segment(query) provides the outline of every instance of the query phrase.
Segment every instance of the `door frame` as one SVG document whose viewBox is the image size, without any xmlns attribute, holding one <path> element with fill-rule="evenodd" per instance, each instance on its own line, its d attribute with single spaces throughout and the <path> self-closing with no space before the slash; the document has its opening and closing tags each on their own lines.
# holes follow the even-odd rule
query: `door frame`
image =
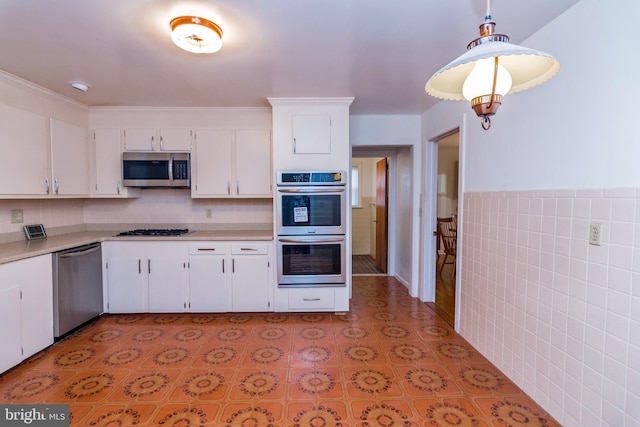
<svg viewBox="0 0 640 427">
<path fill-rule="evenodd" d="M 428 302 L 435 302 L 436 287 L 435 283 L 436 265 L 436 237 L 432 234 L 436 230 L 437 206 L 437 141 L 455 132 L 459 133 L 458 203 L 457 240 L 457 246 L 461 247 L 460 243 L 464 234 L 464 213 L 465 167 L 465 133 L 466 115 L 463 115 L 457 127 L 453 126 L 448 130 L 430 136 L 424 140 L 424 147 L 422 159 L 422 174 L 421 205 L 422 213 L 420 232 L 420 300 Z M 457 252 L 456 261 L 455 291 L 456 299 L 454 321 L 454 328 L 456 332 L 460 331 L 461 300 L 462 296 L 461 281 L 463 274 L 462 266 L 463 250 Z"/>
</svg>

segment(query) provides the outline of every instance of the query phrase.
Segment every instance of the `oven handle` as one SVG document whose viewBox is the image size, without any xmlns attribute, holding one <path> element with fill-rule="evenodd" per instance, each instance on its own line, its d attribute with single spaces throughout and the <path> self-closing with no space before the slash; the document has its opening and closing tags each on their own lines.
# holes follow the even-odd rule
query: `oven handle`
<svg viewBox="0 0 640 427">
<path fill-rule="evenodd" d="M 336 188 L 318 189 L 307 189 L 309 188 L 301 189 L 279 188 L 277 192 L 286 193 L 341 193 L 345 191 L 344 187 L 340 188 Z"/>
<path fill-rule="evenodd" d="M 279 238 L 278 240 L 279 242 L 288 243 L 335 243 L 342 242 L 346 239 L 342 238 L 336 238 L 330 239 L 332 238 L 316 240 L 317 239 L 299 239 L 283 238 Z"/>
</svg>

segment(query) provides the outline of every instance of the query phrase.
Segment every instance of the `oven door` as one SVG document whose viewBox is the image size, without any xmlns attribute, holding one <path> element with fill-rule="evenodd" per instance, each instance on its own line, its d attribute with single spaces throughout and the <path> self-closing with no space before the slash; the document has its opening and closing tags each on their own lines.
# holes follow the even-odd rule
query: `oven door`
<svg viewBox="0 0 640 427">
<path fill-rule="evenodd" d="M 345 223 L 347 202 L 345 186 L 331 186 L 293 187 L 283 186 L 277 188 L 277 235 L 309 235 L 346 234 L 346 227 Z"/>
<path fill-rule="evenodd" d="M 346 280 L 346 239 L 344 235 L 336 235 L 334 236 L 307 236 L 295 237 L 279 236 L 277 244 L 278 268 L 278 284 L 283 287 L 302 286 L 345 286 Z"/>
</svg>

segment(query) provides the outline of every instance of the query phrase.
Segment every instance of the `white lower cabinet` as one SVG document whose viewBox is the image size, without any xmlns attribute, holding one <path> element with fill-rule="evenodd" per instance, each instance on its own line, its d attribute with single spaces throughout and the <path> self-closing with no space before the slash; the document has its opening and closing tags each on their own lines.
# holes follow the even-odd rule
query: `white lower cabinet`
<svg viewBox="0 0 640 427">
<path fill-rule="evenodd" d="M 0 372 L 5 371 L 53 343 L 53 301 L 52 278 L 52 265 L 51 254 L 35 257 L 0 265 L 0 340 L 2 347 L 0 354 Z"/>
<path fill-rule="evenodd" d="M 345 312 L 349 311 L 349 292 L 347 286 L 325 287 L 282 287 L 276 288 L 275 297 L 275 312 Z"/>
<path fill-rule="evenodd" d="M 103 242 L 105 290 L 106 311 L 111 313 L 216 312 L 252 312 L 273 311 L 272 296 L 272 243 L 258 242 L 233 243 L 229 242 L 122 242 Z"/>
<path fill-rule="evenodd" d="M 249 312 L 272 311 L 270 293 L 271 285 L 269 280 L 271 264 L 269 256 L 269 245 L 265 243 L 244 242 L 231 245 L 232 265 L 231 279 L 232 307 L 231 311 L 238 312 Z"/>
<path fill-rule="evenodd" d="M 187 261 L 185 256 L 161 256 L 155 254 L 146 260 L 148 269 L 149 281 L 149 311 L 155 313 L 169 312 L 170 313 L 187 311 L 187 302 L 185 299 L 184 287 L 186 286 L 188 278 Z"/>
<path fill-rule="evenodd" d="M 106 311 L 113 313 L 174 312 L 180 312 L 185 311 L 184 289 L 187 277 L 187 257 L 186 248 L 182 243 L 158 242 L 150 242 L 107 242 L 103 243 L 104 270 L 103 275 L 107 284 L 106 295 L 107 306 Z"/>
<path fill-rule="evenodd" d="M 192 312 L 228 312 L 230 305 L 228 287 L 228 271 L 230 262 L 226 255 L 226 245 L 221 243 L 190 244 L 189 255 L 189 276 L 188 309 Z"/>
</svg>

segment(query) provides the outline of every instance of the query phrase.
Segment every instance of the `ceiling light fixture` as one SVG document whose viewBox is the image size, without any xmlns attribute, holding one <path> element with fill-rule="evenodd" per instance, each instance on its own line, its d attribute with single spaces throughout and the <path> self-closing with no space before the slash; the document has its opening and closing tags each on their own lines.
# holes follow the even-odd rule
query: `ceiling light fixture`
<svg viewBox="0 0 640 427">
<path fill-rule="evenodd" d="M 487 8 L 484 23 L 480 25 L 480 37 L 469 43 L 466 52 L 434 74 L 426 84 L 425 91 L 431 96 L 446 100 L 468 100 L 476 114 L 481 117 L 483 129 L 488 130 L 491 125 L 490 116 L 494 115 L 501 104 L 504 95 L 529 89 L 550 79 L 560 70 L 560 64 L 556 59 L 544 52 L 510 44 L 508 36 L 501 34 L 495 34 L 495 24 L 492 20 L 490 12 L 490 0 L 487 0 Z"/>
<path fill-rule="evenodd" d="M 219 51 L 222 46 L 222 29 L 215 23 L 207 19 L 194 16 L 181 16 L 173 19 L 170 23 L 172 34 L 172 41 L 179 47 L 193 53 L 213 53 Z"/>
</svg>

